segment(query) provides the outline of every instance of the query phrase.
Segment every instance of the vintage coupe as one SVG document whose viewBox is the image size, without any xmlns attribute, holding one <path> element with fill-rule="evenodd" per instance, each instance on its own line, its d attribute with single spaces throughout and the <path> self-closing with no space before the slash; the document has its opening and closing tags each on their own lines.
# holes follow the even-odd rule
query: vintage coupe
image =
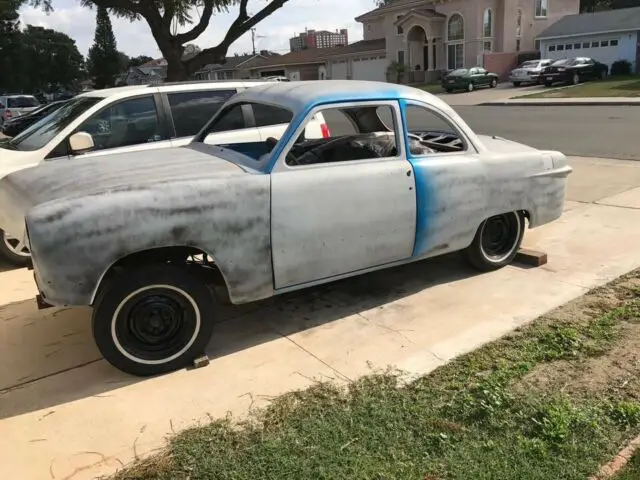
<svg viewBox="0 0 640 480">
<path fill-rule="evenodd" d="M 563 211 L 566 179 L 571 170 L 563 153 L 542 151 L 497 137 L 477 136 L 447 103 L 430 94 L 414 88 L 383 83 L 358 81 L 276 82 L 244 91 L 228 101 L 188 146 L 151 152 L 137 152 L 43 164 L 11 174 L 0 181 L 0 212 L 16 231 L 22 231 L 31 252 L 40 305 L 92 305 L 94 339 L 106 359 L 118 368 L 136 375 L 157 374 L 185 366 L 202 353 L 210 338 L 217 300 L 240 304 L 358 274 L 461 250 L 473 266 L 487 272 L 511 263 L 521 243 L 526 221 L 531 228 L 559 219 Z M 268 137 L 259 142 L 207 145 L 206 138 L 213 132 L 240 128 L 238 119 L 248 107 L 262 104 L 288 112 L 293 118 L 281 138 Z M 303 129 L 320 112 L 330 128 L 326 138 L 306 140 Z"/>
</svg>

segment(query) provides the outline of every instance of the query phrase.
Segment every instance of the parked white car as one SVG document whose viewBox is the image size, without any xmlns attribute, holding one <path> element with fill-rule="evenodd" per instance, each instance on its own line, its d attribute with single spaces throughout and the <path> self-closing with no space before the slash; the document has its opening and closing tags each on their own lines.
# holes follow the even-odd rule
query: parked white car
<svg viewBox="0 0 640 480">
<path fill-rule="evenodd" d="M 538 60 L 531 60 L 523 62 L 520 66 L 510 72 L 509 80 L 516 87 L 526 83 L 532 83 L 536 84 L 539 83 L 540 75 L 543 69 L 552 64 L 554 60 L 546 59 L 542 59 Z"/>
<path fill-rule="evenodd" d="M 41 106 L 38 100 L 34 96 L 28 95 L 10 95 L 6 96 L 0 96 L 0 126 L 6 121 L 19 117 L 36 109 Z"/>
<path fill-rule="evenodd" d="M 19 170 L 34 166 L 44 161 L 54 161 L 76 157 L 89 158 L 99 156 L 183 146 L 188 144 L 195 135 L 230 97 L 251 87 L 267 84 L 278 85 L 274 82 L 258 81 L 224 81 L 220 82 L 183 82 L 158 86 L 132 86 L 86 92 L 70 100 L 62 107 L 34 124 L 13 138 L 0 140 L 0 178 Z M 229 118 L 222 132 L 208 135 L 206 143 L 213 144 L 262 142 L 269 137 L 280 138 L 293 118 L 281 116 L 281 110 L 265 105 L 244 107 L 235 118 Z M 14 266 L 26 266 L 30 256 L 28 249 L 18 238 L 5 231 L 6 226 L 0 225 L 0 257 Z M 322 138 L 328 135 L 321 115 L 305 131 L 307 138 Z"/>
</svg>

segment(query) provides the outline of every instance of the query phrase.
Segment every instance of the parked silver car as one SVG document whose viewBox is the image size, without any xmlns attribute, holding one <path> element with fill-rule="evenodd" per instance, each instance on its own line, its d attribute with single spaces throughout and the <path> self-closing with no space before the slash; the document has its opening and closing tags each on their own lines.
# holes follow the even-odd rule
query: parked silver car
<svg viewBox="0 0 640 480">
<path fill-rule="evenodd" d="M 33 95 L 10 95 L 6 96 L 0 96 L 0 124 L 1 126 L 4 122 L 23 115 L 32 111 L 41 106 L 39 101 Z"/>
<path fill-rule="evenodd" d="M 525 83 L 538 83 L 542 69 L 552 64 L 554 60 L 546 59 L 541 59 L 539 60 L 531 60 L 523 62 L 520 66 L 510 72 L 509 81 L 512 82 L 515 87 L 517 87 Z"/>
</svg>

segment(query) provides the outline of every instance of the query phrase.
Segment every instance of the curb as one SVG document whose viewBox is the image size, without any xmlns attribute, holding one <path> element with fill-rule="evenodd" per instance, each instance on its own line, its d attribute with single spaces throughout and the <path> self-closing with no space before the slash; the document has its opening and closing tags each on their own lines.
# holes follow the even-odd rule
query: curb
<svg viewBox="0 0 640 480">
<path fill-rule="evenodd" d="M 589 480 L 603 480 L 610 479 L 615 475 L 623 468 L 624 468 L 636 451 L 640 446 L 640 435 L 630 441 L 625 448 L 624 448 L 608 463 L 602 466 L 597 474 L 589 478 Z"/>
<path fill-rule="evenodd" d="M 640 101 L 619 102 L 603 101 L 586 101 L 582 102 L 572 101 L 555 102 L 535 101 L 495 101 L 493 102 L 487 102 L 476 104 L 480 106 L 640 106 Z"/>
</svg>

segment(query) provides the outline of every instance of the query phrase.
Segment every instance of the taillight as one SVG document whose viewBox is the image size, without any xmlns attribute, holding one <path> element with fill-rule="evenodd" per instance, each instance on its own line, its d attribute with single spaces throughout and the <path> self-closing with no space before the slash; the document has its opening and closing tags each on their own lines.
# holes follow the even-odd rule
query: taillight
<svg viewBox="0 0 640 480">
<path fill-rule="evenodd" d="M 329 128 L 327 124 L 323 123 L 320 125 L 322 136 L 325 140 L 326 139 L 331 137 L 331 133 Z"/>
</svg>

